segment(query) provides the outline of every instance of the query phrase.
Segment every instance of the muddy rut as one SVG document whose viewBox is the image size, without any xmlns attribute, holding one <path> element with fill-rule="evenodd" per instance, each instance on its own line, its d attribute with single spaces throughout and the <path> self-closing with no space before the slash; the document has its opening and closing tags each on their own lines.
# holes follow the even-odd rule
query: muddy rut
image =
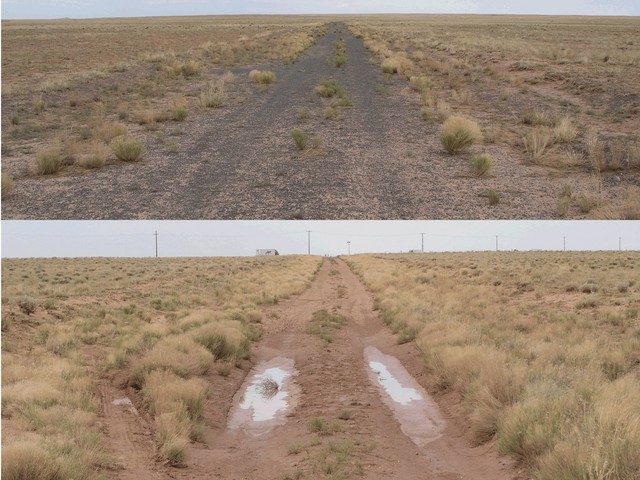
<svg viewBox="0 0 640 480">
<path fill-rule="evenodd" d="M 450 408 L 445 400 L 438 406 L 441 430 L 425 442 L 416 442 L 405 434 L 389 402 L 372 378 L 364 352 L 380 351 L 382 356 L 391 355 L 420 383 L 425 383 L 418 352 L 412 344 L 397 345 L 393 336 L 372 308 L 372 298 L 342 260 L 327 260 L 307 292 L 268 309 L 263 324 L 264 334 L 252 358 L 254 365 L 286 359 L 296 371 L 291 378 L 298 390 L 295 401 L 279 423 L 257 433 L 246 428 L 229 428 L 229 421 L 237 405 L 243 377 L 235 374 L 223 384 L 217 378 L 214 399 L 209 402 L 204 417 L 208 428 L 203 442 L 189 446 L 185 468 L 150 468 L 147 459 L 115 473 L 114 478 L 137 478 L 224 479 L 340 478 L 453 480 L 457 479 L 494 480 L 518 478 L 511 466 L 497 455 L 491 445 L 472 449 L 465 440 L 465 425 L 457 418 L 455 405 Z M 344 315 L 344 324 L 330 330 L 330 343 L 309 330 L 314 312 L 322 309 Z M 153 455 L 144 444 L 135 443 L 139 454 Z M 309 424 L 323 419 L 324 427 L 315 430 Z M 121 430 L 116 428 L 109 431 L 112 437 Z M 336 450 L 344 453 L 338 461 Z"/>
<path fill-rule="evenodd" d="M 140 162 L 109 165 L 99 171 L 18 178 L 14 194 L 3 201 L 2 212 L 4 219 L 363 219 L 550 218 L 557 214 L 555 199 L 562 188 L 562 179 L 548 178 L 544 170 L 522 165 L 508 152 L 494 145 L 481 148 L 494 157 L 493 175 L 481 180 L 469 173 L 468 158 L 445 155 L 438 139 L 439 124 L 420 121 L 420 106 L 411 95 L 403 93 L 408 83 L 396 77 L 390 81 L 388 95 L 379 92 L 384 82 L 378 63 L 373 62 L 361 39 L 356 38 L 342 25 L 332 25 L 327 35 L 321 37 L 293 64 L 256 66 L 276 71 L 278 82 L 264 89 L 250 83 L 247 74 L 253 67 L 233 69 L 237 79 L 232 87 L 235 97 L 223 109 L 193 109 L 177 140 L 180 146 L 177 152 L 170 151 L 157 135 L 146 134 L 146 154 Z M 315 86 L 332 77 L 344 87 L 353 107 L 342 109 L 341 120 L 326 119 L 323 113 L 326 103 L 312 93 Z M 321 147 L 313 152 L 299 153 L 290 136 L 295 127 L 321 139 Z M 341 69 L 333 65 L 333 44 L 344 37 L 348 61 Z M 501 203 L 490 207 L 483 196 L 489 188 L 502 193 Z M 297 110 L 304 107 L 312 116 L 307 120 L 298 119 Z M 164 126 L 162 133 L 170 137 L 177 126 Z"/>
</svg>

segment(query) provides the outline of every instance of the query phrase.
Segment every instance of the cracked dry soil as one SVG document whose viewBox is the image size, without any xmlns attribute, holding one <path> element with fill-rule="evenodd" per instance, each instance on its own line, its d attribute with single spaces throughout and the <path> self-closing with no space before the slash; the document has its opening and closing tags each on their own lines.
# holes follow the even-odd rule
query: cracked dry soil
<svg viewBox="0 0 640 480">
<path fill-rule="evenodd" d="M 479 179 L 469 173 L 468 158 L 447 155 L 438 142 L 438 125 L 420 121 L 418 106 L 401 91 L 407 84 L 394 77 L 390 95 L 376 94 L 376 86 L 383 83 L 379 68 L 362 43 L 343 26 L 334 24 L 295 64 L 260 66 L 274 70 L 279 81 L 262 89 L 250 83 L 247 74 L 251 67 L 234 69 L 236 76 L 235 92 L 246 92 L 246 101 L 232 102 L 220 110 L 196 110 L 181 127 L 180 148 L 173 154 L 152 135 L 146 136 L 146 154 L 139 163 L 118 163 L 94 172 L 72 172 L 42 177 L 17 178 L 15 194 L 3 201 L 2 212 L 4 219 L 492 219 L 553 218 L 556 214 L 556 193 L 562 189 L 563 179 L 550 177 L 536 167 L 520 165 L 507 151 L 493 144 L 482 149 L 494 157 L 493 175 Z M 322 113 L 326 102 L 312 94 L 315 86 L 325 79 L 334 78 L 345 88 L 353 106 L 342 109 L 342 120 L 327 120 Z M 321 148 L 301 153 L 290 136 L 295 127 L 321 139 Z M 348 60 L 341 69 L 333 65 L 333 43 L 340 37 L 345 38 Z M 489 188 L 501 192 L 501 203 L 491 207 L 483 196 Z M 312 115 L 307 121 L 298 118 L 297 109 L 306 108 Z M 171 126 L 162 127 L 170 134 Z"/>
</svg>

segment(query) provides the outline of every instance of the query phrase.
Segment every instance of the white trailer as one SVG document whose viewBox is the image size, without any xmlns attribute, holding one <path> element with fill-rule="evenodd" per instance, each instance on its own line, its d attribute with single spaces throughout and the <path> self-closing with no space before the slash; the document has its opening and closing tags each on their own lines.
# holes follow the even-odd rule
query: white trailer
<svg viewBox="0 0 640 480">
<path fill-rule="evenodd" d="M 279 252 L 275 249 L 257 249 L 256 252 L 256 256 L 278 256 Z"/>
</svg>

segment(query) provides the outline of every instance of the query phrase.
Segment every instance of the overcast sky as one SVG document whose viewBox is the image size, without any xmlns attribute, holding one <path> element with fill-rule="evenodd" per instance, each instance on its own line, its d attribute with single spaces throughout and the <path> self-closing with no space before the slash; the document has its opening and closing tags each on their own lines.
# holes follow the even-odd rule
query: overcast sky
<svg viewBox="0 0 640 480">
<path fill-rule="evenodd" d="M 448 0 L 407 0 L 403 1 L 385 0 L 332 0 L 314 1 L 286 0 L 67 0 L 2 0 L 2 18 L 8 19 L 23 18 L 82 18 L 181 15 L 246 14 L 373 13 L 453 13 L 494 14 L 498 13 L 566 15 L 640 15 L 640 0 L 634 0 Z"/>
<path fill-rule="evenodd" d="M 497 234 L 499 250 L 562 250 L 565 236 L 567 250 L 617 250 L 620 236 L 624 250 L 640 250 L 640 222 L 534 221 L 65 221 L 2 221 L 2 257 L 71 257 L 84 256 L 143 257 L 156 255 L 154 231 L 158 231 L 159 255 L 165 257 L 188 256 L 253 256 L 258 248 L 276 248 L 282 254 L 307 254 L 307 230 L 311 230 L 311 253 L 318 255 L 339 255 L 347 253 L 350 242 L 351 253 L 402 252 L 421 249 L 421 233 L 425 232 L 424 241 L 425 251 L 453 251 L 494 250 Z"/>
</svg>

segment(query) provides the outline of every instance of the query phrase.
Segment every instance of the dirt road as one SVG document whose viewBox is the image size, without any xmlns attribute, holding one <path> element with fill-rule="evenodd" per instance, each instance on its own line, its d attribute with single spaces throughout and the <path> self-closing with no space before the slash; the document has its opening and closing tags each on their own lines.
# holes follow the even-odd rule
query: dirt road
<svg viewBox="0 0 640 480">
<path fill-rule="evenodd" d="M 253 67 L 235 69 L 234 91 L 243 98 L 242 102 L 231 101 L 223 109 L 193 109 L 185 125 L 164 125 L 158 134 L 145 134 L 146 154 L 140 162 L 109 165 L 99 171 L 17 178 L 15 192 L 2 203 L 4 219 L 417 219 L 552 218 L 557 215 L 556 199 L 566 179 L 550 178 L 544 169 L 527 166 L 502 147 L 490 145 L 479 148 L 493 156 L 493 174 L 481 180 L 470 174 L 467 157 L 446 155 L 438 140 L 439 124 L 420 121 L 420 105 L 406 92 L 407 82 L 394 77 L 384 89 L 380 68 L 361 42 L 343 26 L 334 24 L 296 63 L 288 65 L 264 65 L 257 68 L 274 70 L 279 81 L 263 90 L 250 83 L 247 74 Z M 344 87 L 353 107 L 342 109 L 342 120 L 325 119 L 323 101 L 312 93 L 315 86 L 332 77 Z M 320 150 L 300 154 L 290 136 L 295 127 L 321 139 Z M 348 62 L 339 69 L 333 63 L 333 43 L 341 37 L 345 39 Z M 490 189 L 501 192 L 500 204 L 489 206 L 485 193 Z M 180 145 L 176 152 L 169 149 L 165 138 L 175 138 Z M 304 107 L 312 116 L 306 120 L 298 119 L 297 110 Z"/>
<path fill-rule="evenodd" d="M 300 392 L 294 408 L 290 408 L 280 425 L 258 435 L 244 428 L 229 430 L 227 423 L 234 405 L 234 392 L 244 381 L 237 368 L 233 378 L 211 377 L 215 394 L 203 418 L 209 427 L 204 442 L 191 446 L 186 460 L 187 468 L 150 470 L 147 474 L 152 477 L 190 479 L 219 478 L 230 479 L 339 478 L 451 480 L 455 479 L 494 480 L 519 478 L 508 463 L 498 457 L 491 446 L 470 448 L 465 440 L 465 427 L 456 414 L 456 406 L 443 397 L 439 399 L 440 414 L 446 426 L 435 441 L 419 446 L 404 434 L 394 413 L 384 402 L 382 391 L 371 379 L 364 357 L 365 347 L 375 348 L 400 360 L 406 369 L 418 382 L 426 383 L 418 353 L 412 344 L 399 345 L 372 309 L 372 298 L 342 260 L 325 262 L 313 284 L 305 293 L 270 308 L 263 322 L 264 336 L 253 359 L 258 364 L 280 358 L 292 359 L 297 374 L 292 378 Z M 347 321 L 340 327 L 327 330 L 331 337 L 330 343 L 309 330 L 314 312 L 322 309 L 342 314 Z M 129 479 L 145 464 L 131 465 L 121 462 L 125 469 L 114 472 L 114 478 Z M 145 443 L 138 441 L 136 449 L 151 455 Z M 323 420 L 323 428 L 311 428 L 319 418 Z"/>
</svg>

